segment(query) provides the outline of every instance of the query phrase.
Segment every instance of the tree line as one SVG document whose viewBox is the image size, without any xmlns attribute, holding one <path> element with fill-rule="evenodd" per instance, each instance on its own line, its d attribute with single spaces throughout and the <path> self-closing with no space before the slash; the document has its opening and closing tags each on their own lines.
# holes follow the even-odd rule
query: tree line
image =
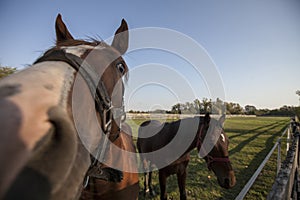
<svg viewBox="0 0 300 200">
<path fill-rule="evenodd" d="M 5 66 L 1 66 L 0 64 L 0 79 L 11 74 L 16 72 L 17 70 L 17 68 L 9 67 Z"/>
<path fill-rule="evenodd" d="M 150 113 L 148 112 L 157 113 L 182 114 L 194 114 L 217 113 L 222 113 L 226 112 L 226 114 L 239 115 L 246 115 L 269 116 L 293 116 L 297 115 L 300 120 L 300 107 L 289 106 L 285 105 L 277 109 L 258 109 L 252 105 L 247 105 L 243 108 L 239 103 L 229 102 L 224 102 L 218 98 L 213 102 L 212 99 L 204 98 L 200 100 L 198 98 L 191 102 L 180 103 L 174 104 L 176 105 L 171 106 L 171 110 L 162 110 L 158 109 L 153 111 L 136 111 L 130 110 L 129 113 Z M 0 79 L 11 74 L 16 72 L 18 68 L 9 67 L 0 65 Z M 296 93 L 299 97 L 300 102 L 300 90 L 297 90 Z"/>
<path fill-rule="evenodd" d="M 252 105 L 247 105 L 243 108 L 239 103 L 231 102 L 224 102 L 218 98 L 214 101 L 207 98 L 203 98 L 202 100 L 196 99 L 191 102 L 182 103 L 178 103 L 172 106 L 170 110 L 165 110 L 159 109 L 152 111 L 136 111 L 130 110 L 129 113 L 156 113 L 179 114 L 194 114 L 217 113 L 225 113 L 229 115 L 246 115 L 267 116 L 287 116 L 292 117 L 299 113 L 300 117 L 300 107 L 289 106 L 285 105 L 277 109 L 259 109 Z"/>
</svg>

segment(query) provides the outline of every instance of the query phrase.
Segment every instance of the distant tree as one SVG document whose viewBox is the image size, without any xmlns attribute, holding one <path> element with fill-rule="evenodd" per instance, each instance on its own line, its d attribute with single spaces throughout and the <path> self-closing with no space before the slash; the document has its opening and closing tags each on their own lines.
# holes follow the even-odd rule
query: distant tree
<svg viewBox="0 0 300 200">
<path fill-rule="evenodd" d="M 226 110 L 227 114 L 243 114 L 243 109 L 238 103 L 226 102 Z"/>
<path fill-rule="evenodd" d="M 202 101 L 203 109 L 203 113 L 207 113 L 211 111 L 212 102 L 210 98 L 210 100 L 207 98 L 203 98 Z"/>
<path fill-rule="evenodd" d="M 212 102 L 211 103 L 211 111 L 209 112 L 213 112 L 211 113 L 222 115 L 220 114 L 225 114 L 225 112 L 226 108 L 224 103 L 220 98 L 216 98 L 216 101 Z"/>
<path fill-rule="evenodd" d="M 257 110 L 255 106 L 251 105 L 246 105 L 245 108 L 245 114 L 250 115 L 255 115 L 255 111 Z"/>
<path fill-rule="evenodd" d="M 17 71 L 17 69 L 12 67 L 6 67 L 0 66 L 0 79 L 9 75 L 12 74 Z"/>
<path fill-rule="evenodd" d="M 152 113 L 159 114 L 163 114 L 167 113 L 167 111 L 162 109 L 157 109 L 149 112 Z"/>
<path fill-rule="evenodd" d="M 128 111 L 128 113 L 132 113 L 136 114 L 143 113 L 149 113 L 149 111 L 141 111 L 137 110 L 137 111 L 131 109 L 131 110 Z"/>
<path fill-rule="evenodd" d="M 300 90 L 297 90 L 296 93 L 299 97 L 299 106 L 300 104 Z"/>
<path fill-rule="evenodd" d="M 273 116 L 287 116 L 291 117 L 295 116 L 296 110 L 296 108 L 292 106 L 289 106 L 285 105 L 279 108 L 280 109 L 275 109 L 271 110 L 266 114 L 264 115 Z"/>
<path fill-rule="evenodd" d="M 199 99 L 195 99 L 193 103 L 194 103 L 194 107 L 196 111 L 197 114 L 200 114 L 201 108 L 201 103 Z"/>
<path fill-rule="evenodd" d="M 268 115 L 270 112 L 270 110 L 268 109 L 260 109 L 255 111 L 255 115 L 260 116 Z"/>
<path fill-rule="evenodd" d="M 299 107 L 295 107 L 295 113 L 299 120 L 300 118 L 300 105 Z"/>
<path fill-rule="evenodd" d="M 198 112 L 198 110 L 195 106 L 194 102 L 186 102 L 184 105 L 184 113 L 189 114 L 197 114 Z"/>
<path fill-rule="evenodd" d="M 171 113 L 176 114 L 181 114 L 181 104 L 177 103 L 178 104 L 173 105 L 171 109 Z"/>
</svg>

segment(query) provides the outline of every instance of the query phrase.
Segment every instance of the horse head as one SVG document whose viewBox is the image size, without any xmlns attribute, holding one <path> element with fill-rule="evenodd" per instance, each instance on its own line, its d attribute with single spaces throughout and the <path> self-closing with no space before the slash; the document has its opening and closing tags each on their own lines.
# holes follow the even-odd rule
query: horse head
<svg viewBox="0 0 300 200">
<path fill-rule="evenodd" d="M 18 195 L 18 198 L 37 199 L 46 199 L 51 196 L 55 199 L 74 199 L 82 185 L 83 180 L 91 162 L 89 153 L 97 149 L 105 151 L 102 139 L 114 141 L 120 133 L 120 123 L 125 115 L 123 101 L 124 90 L 123 78 L 128 73 L 128 68 L 122 57 L 128 47 L 128 30 L 127 23 L 123 19 L 119 28 L 118 27 L 110 46 L 102 41 L 93 40 L 89 41 L 74 39 L 59 14 L 56 19 L 55 29 L 56 33 L 56 45 L 47 51 L 30 67 L 3 79 L 0 82 L 0 124 L 2 128 L 0 136 L 0 178 L 0 199 L 5 196 L 9 199 L 12 195 Z M 96 145 L 91 147 L 89 152 L 82 146 L 83 140 L 78 138 L 81 132 Z M 101 130 L 109 137 L 102 137 Z M 74 112 L 80 113 L 75 117 Z M 39 191 L 39 193 L 32 192 L 31 190 Z M 23 195 L 33 196 L 32 198 Z"/>
<path fill-rule="evenodd" d="M 206 114 L 203 121 L 202 126 L 200 126 L 200 132 L 199 139 L 197 145 L 200 157 L 203 157 L 207 163 L 208 169 L 213 171 L 217 177 L 218 182 L 221 187 L 228 189 L 233 187 L 236 183 L 236 179 L 234 173 L 231 163 L 229 159 L 229 155 L 228 151 L 229 141 L 228 136 L 225 134 L 223 126 L 225 119 L 225 115 L 221 116 L 219 120 L 214 119 L 210 118 L 209 114 Z"/>
<path fill-rule="evenodd" d="M 57 17 L 55 26 L 56 30 L 56 45 L 55 50 L 62 50 L 68 54 L 74 55 L 82 59 L 81 67 L 79 70 L 83 79 L 87 79 L 87 76 L 83 76 L 85 71 L 91 80 L 83 80 L 86 82 L 95 82 L 91 92 L 96 102 L 96 108 L 98 112 L 98 116 L 102 129 L 105 134 L 110 132 L 109 139 L 113 141 L 117 138 L 120 130 L 120 124 L 122 119 L 125 115 L 123 101 L 124 89 L 122 77 L 127 75 L 128 68 L 122 56 L 126 51 L 128 47 L 128 27 L 126 21 L 123 19 L 120 26 L 116 31 L 111 46 L 102 41 L 93 40 L 89 42 L 87 41 L 74 39 L 62 19 L 60 13 Z M 92 73 L 87 72 L 92 70 Z"/>
</svg>

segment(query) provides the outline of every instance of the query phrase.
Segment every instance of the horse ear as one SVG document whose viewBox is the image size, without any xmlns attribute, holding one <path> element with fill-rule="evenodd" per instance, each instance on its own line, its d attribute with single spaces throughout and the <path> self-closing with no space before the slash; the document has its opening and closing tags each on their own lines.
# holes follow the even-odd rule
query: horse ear
<svg viewBox="0 0 300 200">
<path fill-rule="evenodd" d="M 56 19 L 55 30 L 56 28 L 56 44 L 60 44 L 59 43 L 67 40 L 71 40 L 75 39 L 73 37 L 68 30 L 62 19 L 61 14 L 58 14 L 57 18 Z"/>
<path fill-rule="evenodd" d="M 210 117 L 209 113 L 206 113 L 204 118 L 204 122 L 205 124 L 209 124 L 211 118 Z"/>
<path fill-rule="evenodd" d="M 118 50 L 122 56 L 127 50 L 128 48 L 129 33 L 128 35 L 128 27 L 127 23 L 123 18 L 120 26 L 115 33 L 115 35 L 111 46 Z"/>
<path fill-rule="evenodd" d="M 219 121 L 222 125 L 223 127 L 225 120 L 225 115 L 223 114 L 219 119 Z"/>
</svg>

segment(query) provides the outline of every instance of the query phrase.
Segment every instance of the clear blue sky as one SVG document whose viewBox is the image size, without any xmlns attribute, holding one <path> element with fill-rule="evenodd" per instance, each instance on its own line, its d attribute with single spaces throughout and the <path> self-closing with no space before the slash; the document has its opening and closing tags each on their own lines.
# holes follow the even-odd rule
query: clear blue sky
<svg viewBox="0 0 300 200">
<path fill-rule="evenodd" d="M 111 0 L 105 1 L 93 0 L 79 1 L 29 0 L 23 1 L 8 0 L 0 2 L 0 44 L 0 65 L 14 66 L 20 68 L 32 63 L 44 51 L 53 45 L 55 40 L 54 22 L 57 14 L 61 13 L 72 34 L 76 37 L 83 38 L 90 36 L 100 36 L 105 39 L 111 36 L 119 25 L 122 18 L 126 19 L 131 29 L 145 27 L 161 27 L 176 30 L 192 38 L 203 46 L 217 66 L 225 88 L 226 101 L 238 102 L 243 106 L 249 104 L 261 108 L 274 108 L 286 105 L 299 105 L 299 100 L 294 91 L 300 88 L 300 0 L 282 0 L 208 1 L 140 1 L 136 0 L 128 1 L 119 1 Z M 135 95 L 126 109 L 146 109 L 158 105 L 163 108 L 169 108 L 175 102 L 171 92 L 157 85 L 151 88 L 146 86 L 141 90 L 136 91 Z M 138 65 L 145 63 L 161 63 L 173 68 L 183 74 L 185 73 L 184 62 L 176 61 L 165 53 L 142 51 L 142 52 L 125 55 L 126 62 L 132 70 Z M 193 76 L 187 74 L 185 78 L 189 79 L 197 98 L 209 97 L 203 86 L 203 80 L 199 80 L 199 87 Z M 187 96 L 186 101 L 191 101 L 193 97 Z M 164 91 L 169 94 L 162 95 Z M 160 95 L 156 95 L 160 91 Z"/>
</svg>

